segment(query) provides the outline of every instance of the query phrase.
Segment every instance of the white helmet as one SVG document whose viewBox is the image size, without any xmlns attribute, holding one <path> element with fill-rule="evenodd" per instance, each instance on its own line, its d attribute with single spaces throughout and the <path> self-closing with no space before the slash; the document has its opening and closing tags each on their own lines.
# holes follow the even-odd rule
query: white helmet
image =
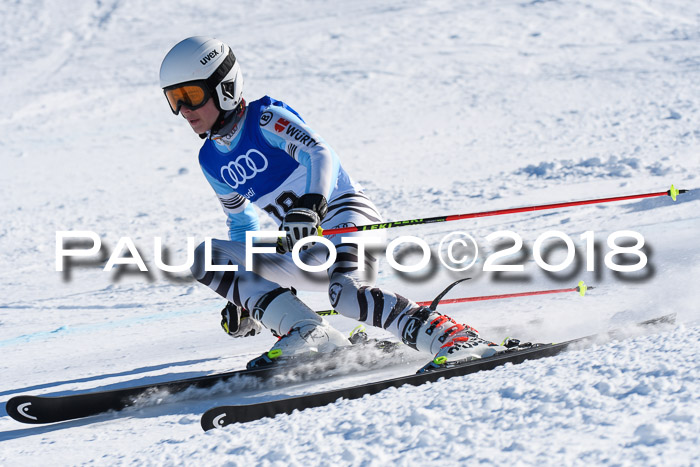
<svg viewBox="0 0 700 467">
<path fill-rule="evenodd" d="M 185 39 L 174 46 L 163 59 L 160 70 L 160 84 L 166 94 L 172 111 L 177 114 L 182 104 L 192 108 L 197 108 L 205 104 L 209 97 L 213 97 L 217 108 L 223 112 L 233 110 L 242 102 L 243 79 L 239 65 L 229 46 L 217 39 L 200 36 L 196 36 Z"/>
</svg>

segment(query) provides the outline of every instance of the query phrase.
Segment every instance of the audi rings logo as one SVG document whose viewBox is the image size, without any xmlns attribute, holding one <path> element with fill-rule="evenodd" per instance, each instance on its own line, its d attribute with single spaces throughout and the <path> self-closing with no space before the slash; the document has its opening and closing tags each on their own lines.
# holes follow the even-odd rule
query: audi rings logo
<svg viewBox="0 0 700 467">
<path fill-rule="evenodd" d="M 244 155 L 239 156 L 227 165 L 221 168 L 221 176 L 224 182 L 233 189 L 237 188 L 248 180 L 254 178 L 256 174 L 266 170 L 268 166 L 268 161 L 262 153 L 256 150 L 251 149 Z"/>
</svg>

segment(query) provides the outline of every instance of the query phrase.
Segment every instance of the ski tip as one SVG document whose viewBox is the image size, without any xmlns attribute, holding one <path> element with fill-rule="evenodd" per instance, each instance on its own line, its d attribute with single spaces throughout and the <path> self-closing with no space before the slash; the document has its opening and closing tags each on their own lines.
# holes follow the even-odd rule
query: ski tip
<svg viewBox="0 0 700 467">
<path fill-rule="evenodd" d="M 203 430 L 207 431 L 218 428 L 221 428 L 229 424 L 230 422 L 226 420 L 226 411 L 221 409 L 217 407 L 209 410 L 202 416 L 200 423 Z"/>
<path fill-rule="evenodd" d="M 8 400 L 5 407 L 8 415 L 15 420 L 23 423 L 36 424 L 42 423 L 33 411 L 32 405 L 34 402 L 33 396 L 15 396 Z"/>
</svg>

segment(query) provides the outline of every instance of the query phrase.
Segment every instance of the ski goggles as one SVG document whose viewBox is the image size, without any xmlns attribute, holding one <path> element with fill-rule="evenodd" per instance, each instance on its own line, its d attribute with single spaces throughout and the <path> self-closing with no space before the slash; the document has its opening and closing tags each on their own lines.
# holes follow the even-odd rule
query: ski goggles
<svg viewBox="0 0 700 467">
<path fill-rule="evenodd" d="M 183 104 L 190 109 L 195 110 L 205 105 L 211 96 L 206 81 L 200 80 L 178 84 L 164 88 L 164 92 L 170 106 L 172 112 L 177 116 Z"/>
</svg>

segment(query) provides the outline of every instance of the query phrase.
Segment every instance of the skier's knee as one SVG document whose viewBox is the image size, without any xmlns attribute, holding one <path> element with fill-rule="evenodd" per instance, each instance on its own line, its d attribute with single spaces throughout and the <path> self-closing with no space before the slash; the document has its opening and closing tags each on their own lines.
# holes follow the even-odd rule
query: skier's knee
<svg viewBox="0 0 700 467">
<path fill-rule="evenodd" d="M 231 254 L 224 248 L 227 242 L 220 240 L 212 239 L 210 247 L 211 249 L 211 258 L 206 259 L 206 242 L 199 243 L 194 252 L 194 262 L 190 269 L 195 279 L 201 282 L 212 275 L 213 271 L 206 266 L 215 265 L 228 265 L 235 264 L 231 257 Z"/>
<path fill-rule="evenodd" d="M 353 278 L 343 274 L 334 274 L 330 281 L 328 292 L 329 300 L 334 309 L 340 313 L 343 306 L 341 300 L 343 294 L 347 294 L 356 295 L 361 284 L 357 283 Z"/>
<path fill-rule="evenodd" d="M 319 316 L 297 297 L 290 289 L 280 287 L 264 294 L 255 302 L 250 311 L 252 317 L 279 335 L 286 335 L 292 328 L 301 324 L 317 324 L 323 322 L 322 318 Z"/>
<path fill-rule="evenodd" d="M 196 248 L 194 252 L 194 261 L 190 269 L 192 274 L 196 280 L 201 282 L 206 273 L 204 262 L 205 256 L 205 243 L 201 242 Z"/>
</svg>

